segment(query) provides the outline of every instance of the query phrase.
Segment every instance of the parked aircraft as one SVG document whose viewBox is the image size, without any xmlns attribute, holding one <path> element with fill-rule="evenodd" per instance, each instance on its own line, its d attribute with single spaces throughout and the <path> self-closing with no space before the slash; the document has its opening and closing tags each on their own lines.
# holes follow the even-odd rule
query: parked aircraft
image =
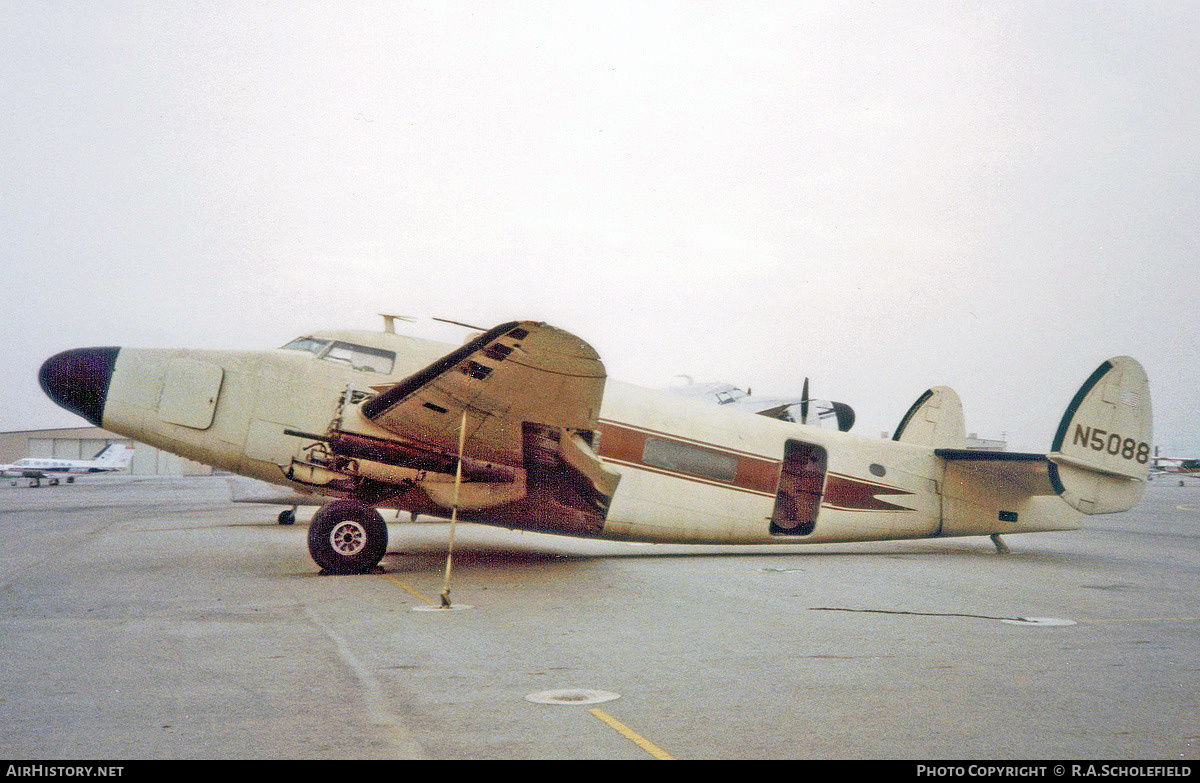
<svg viewBox="0 0 1200 783">
<path fill-rule="evenodd" d="M 106 446 L 91 460 L 67 460 L 63 459 L 27 457 L 9 465 L 0 465 L 0 471 L 7 477 L 22 477 L 30 479 L 29 487 L 39 487 L 41 479 L 48 479 L 51 486 L 57 486 L 64 477 L 68 483 L 74 483 L 74 476 L 89 474 L 127 470 L 132 460 L 134 448 L 126 444 L 111 444 Z"/>
<path fill-rule="evenodd" d="M 1151 405 L 1147 378 L 1139 362 L 1124 356 L 1104 361 L 1071 399 L 1047 454 L 967 451 L 961 402 L 949 387 L 932 387 L 913 404 L 890 441 L 863 438 L 609 380 L 599 355 L 582 339 L 542 322 L 515 320 L 475 334 L 458 347 L 389 332 L 316 331 L 272 352 L 104 347 L 68 350 L 45 361 L 40 373 L 41 386 L 54 401 L 96 425 L 200 462 L 330 500 L 314 514 L 307 533 L 310 555 L 328 573 L 363 573 L 375 568 L 386 550 L 388 533 L 379 507 L 535 531 L 630 541 L 720 544 L 813 543 L 987 535 L 1001 548 L 1000 534 L 1079 528 L 1083 515 L 1127 511 L 1141 498 L 1151 463 Z"/>
<path fill-rule="evenodd" d="M 1150 474 L 1150 479 L 1165 476 L 1178 476 L 1180 486 L 1184 485 L 1184 479 L 1190 478 L 1195 479 L 1200 479 L 1200 459 L 1190 458 L 1172 458 L 1155 456 Z"/>
<path fill-rule="evenodd" d="M 696 383 L 688 376 L 678 376 L 686 382 L 669 387 L 671 391 L 680 395 L 708 401 L 790 422 L 820 426 L 826 421 L 832 421 L 840 432 L 850 431 L 855 421 L 854 411 L 847 403 L 810 399 L 808 378 L 805 378 L 800 398 L 770 398 L 754 397 L 749 390 L 743 390 L 730 383 Z"/>
</svg>

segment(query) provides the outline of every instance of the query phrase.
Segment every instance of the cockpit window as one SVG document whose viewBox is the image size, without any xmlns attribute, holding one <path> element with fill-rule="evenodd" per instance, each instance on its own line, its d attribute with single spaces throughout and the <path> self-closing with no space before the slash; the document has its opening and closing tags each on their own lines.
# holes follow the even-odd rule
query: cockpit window
<svg viewBox="0 0 1200 783">
<path fill-rule="evenodd" d="M 329 345 L 330 341 L 326 340 L 320 340 L 309 337 L 300 337 L 283 346 L 283 350 L 296 350 L 309 352 L 318 355 Z"/>
<path fill-rule="evenodd" d="M 283 346 L 283 350 L 297 350 L 311 353 L 323 360 L 345 364 L 356 370 L 386 374 L 391 373 L 394 366 L 395 352 L 339 341 L 334 341 L 309 337 L 300 337 Z"/>
<path fill-rule="evenodd" d="M 395 358 L 394 352 L 357 345 L 344 342 L 336 341 L 332 346 L 321 358 L 327 360 L 348 363 L 353 369 L 387 374 L 392 371 Z"/>
</svg>

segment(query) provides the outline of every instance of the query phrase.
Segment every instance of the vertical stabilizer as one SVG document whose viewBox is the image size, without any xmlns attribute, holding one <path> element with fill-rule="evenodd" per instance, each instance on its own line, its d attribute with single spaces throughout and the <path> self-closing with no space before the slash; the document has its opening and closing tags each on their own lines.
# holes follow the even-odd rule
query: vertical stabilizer
<svg viewBox="0 0 1200 783">
<path fill-rule="evenodd" d="M 128 467 L 132 460 L 134 451 L 133 447 L 126 444 L 110 444 L 100 451 L 94 459 L 95 462 L 106 467 L 110 466 L 118 468 L 123 468 Z"/>
<path fill-rule="evenodd" d="M 960 398 L 950 387 L 938 386 L 926 391 L 913 405 L 905 415 L 893 436 L 894 441 L 927 446 L 940 449 L 964 449 L 966 441 L 965 422 Z"/>
<path fill-rule="evenodd" d="M 1131 357 L 1116 357 L 1103 363 L 1080 388 L 1064 414 L 1051 449 L 1049 476 L 1053 487 L 1067 503 L 1086 514 L 1112 513 L 1128 510 L 1139 500 L 1143 492 L 1151 463 L 1152 445 L 1152 413 L 1148 379 L 1142 366 Z"/>
</svg>

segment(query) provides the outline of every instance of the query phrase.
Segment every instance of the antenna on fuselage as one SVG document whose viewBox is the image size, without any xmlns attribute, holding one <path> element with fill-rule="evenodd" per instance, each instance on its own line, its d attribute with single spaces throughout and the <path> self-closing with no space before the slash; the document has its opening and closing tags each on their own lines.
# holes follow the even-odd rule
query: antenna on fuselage
<svg viewBox="0 0 1200 783">
<path fill-rule="evenodd" d="M 388 314 L 379 313 L 384 320 L 384 331 L 387 333 L 396 334 L 395 327 L 395 323 L 397 320 L 414 323 L 420 320 L 425 320 L 453 325 L 486 333 L 487 329 L 470 324 L 450 319 L 435 317 L 420 318 L 412 316 Z"/>
<path fill-rule="evenodd" d="M 408 322 L 413 322 L 417 319 L 409 316 L 388 314 L 379 313 L 380 317 L 384 319 L 384 332 L 392 334 L 396 334 L 395 327 L 395 323 L 396 319 Z"/>
</svg>

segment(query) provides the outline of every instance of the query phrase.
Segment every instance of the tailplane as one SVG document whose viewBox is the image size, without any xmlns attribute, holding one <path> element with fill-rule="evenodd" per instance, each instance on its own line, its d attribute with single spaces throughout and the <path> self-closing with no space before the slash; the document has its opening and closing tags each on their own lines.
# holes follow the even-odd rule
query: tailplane
<svg viewBox="0 0 1200 783">
<path fill-rule="evenodd" d="M 1152 413 L 1148 379 L 1142 366 L 1131 357 L 1116 357 L 1103 363 L 1080 388 L 1064 414 L 1049 454 L 1049 478 L 1054 489 L 1067 503 L 1085 514 L 1114 513 L 1129 510 L 1142 496 L 1152 459 Z"/>
</svg>

